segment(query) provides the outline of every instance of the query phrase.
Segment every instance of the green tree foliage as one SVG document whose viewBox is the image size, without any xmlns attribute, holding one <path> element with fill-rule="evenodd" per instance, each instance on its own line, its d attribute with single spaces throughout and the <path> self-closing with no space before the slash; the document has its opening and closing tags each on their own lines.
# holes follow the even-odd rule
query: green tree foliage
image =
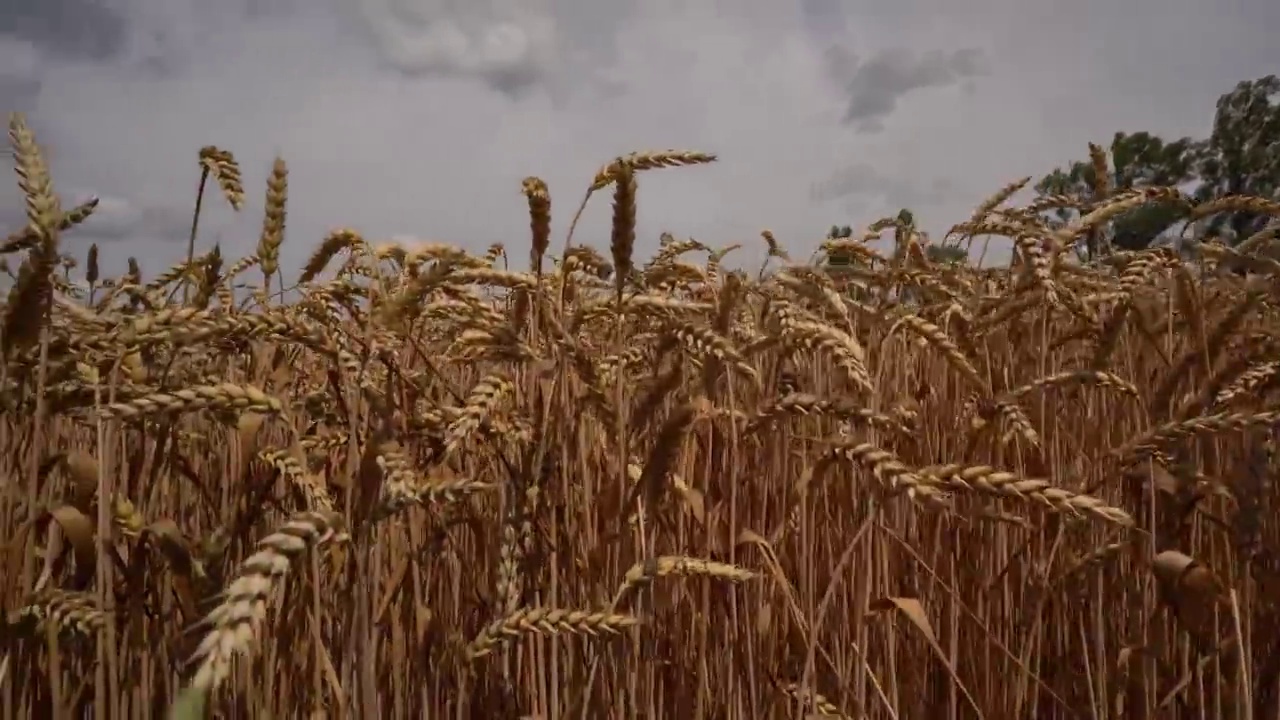
<svg viewBox="0 0 1280 720">
<path fill-rule="evenodd" d="M 1073 199 L 1073 207 L 1056 209 L 1049 219 L 1051 225 L 1062 225 L 1098 206 L 1116 194 L 1147 187 L 1192 186 L 1196 200 L 1203 202 L 1232 195 L 1246 195 L 1280 200 L 1280 76 L 1272 75 L 1242 82 L 1218 99 L 1211 135 L 1203 141 L 1185 137 L 1170 141 L 1148 132 L 1116 132 L 1106 148 L 1090 145 L 1091 157 L 1052 170 L 1034 186 L 1040 197 L 1060 195 Z M 1158 240 L 1168 240 L 1188 215 L 1188 207 L 1165 203 L 1154 203 L 1122 213 L 1104 227 L 1084 237 L 1081 250 L 1086 259 L 1096 256 L 1104 239 L 1116 248 L 1130 250 L 1145 249 Z M 1227 235 L 1229 241 L 1238 242 L 1263 229 L 1269 217 L 1241 210 L 1212 217 L 1205 228 L 1211 235 Z M 904 209 L 898 215 L 894 230 L 898 248 L 916 223 L 911 211 Z M 930 257 L 964 262 L 965 251 L 929 245 Z M 834 253 L 827 258 L 830 267 L 848 267 L 854 259 L 846 253 Z M 843 239 L 853 236 L 850 226 L 832 225 L 827 239 Z"/>
<path fill-rule="evenodd" d="M 935 263 L 956 265 L 966 263 L 968 259 L 968 253 L 965 248 L 958 245 L 938 244 L 926 245 L 926 254 L 930 261 Z"/>
<path fill-rule="evenodd" d="M 1131 133 L 1116 132 L 1109 147 L 1110 161 L 1107 176 L 1103 180 L 1110 193 L 1152 186 L 1180 185 L 1193 179 L 1203 144 L 1186 137 L 1170 142 L 1146 132 Z M 1121 249 L 1140 249 L 1145 247 L 1185 216 L 1185 209 L 1167 205 L 1140 208 L 1119 216 L 1113 223 L 1111 243 Z M 1040 195 L 1066 195 L 1085 200 L 1085 210 L 1105 200 L 1096 193 L 1100 179 L 1092 161 L 1074 161 L 1066 170 L 1059 168 L 1042 178 L 1035 188 Z M 1056 212 L 1059 222 L 1068 222 L 1075 214 L 1074 210 L 1061 209 Z M 1095 246 L 1086 249 L 1091 257 L 1098 250 Z"/>
<path fill-rule="evenodd" d="M 894 229 L 895 245 L 895 254 L 902 252 L 906 248 L 906 243 L 912 232 L 915 232 L 915 221 L 914 214 L 909 210 L 904 208 L 899 211 L 897 217 L 897 221 Z"/>
<path fill-rule="evenodd" d="M 1255 80 L 1242 82 L 1218 100 L 1212 133 L 1198 168 L 1201 182 L 1196 194 L 1200 201 L 1241 194 L 1280 199 L 1280 77 L 1269 75 Z M 1210 221 L 1209 230 L 1216 233 L 1228 227 L 1236 242 L 1263 228 L 1268 218 L 1251 213 L 1241 212 L 1217 217 Z"/>
<path fill-rule="evenodd" d="M 1083 200 L 1083 212 L 1107 198 L 1096 191 L 1105 186 L 1107 194 L 1145 187 L 1195 184 L 1194 197 L 1200 202 L 1238 194 L 1280 199 L 1280 77 L 1271 75 L 1241 83 L 1218 99 L 1211 137 L 1199 141 L 1185 137 L 1170 142 L 1146 132 L 1115 134 L 1109 147 L 1110 162 L 1078 161 L 1047 174 L 1034 188 L 1042 195 L 1067 195 Z M 1186 217 L 1187 209 L 1165 204 L 1139 208 L 1116 218 L 1109 228 L 1112 244 L 1122 249 L 1139 249 L 1147 247 Z M 1237 212 L 1212 217 L 1206 229 L 1215 236 L 1229 230 L 1230 239 L 1237 242 L 1260 230 L 1269 219 L 1255 213 Z M 1056 222 L 1068 222 L 1077 212 L 1065 209 L 1056 212 Z M 1106 182 L 1098 183 L 1097 167 L 1107 168 Z M 1090 244 L 1088 255 L 1097 249 Z M 1088 239 L 1096 244 L 1097 236 Z"/>
<path fill-rule="evenodd" d="M 827 239 L 831 240 L 838 239 L 847 239 L 852 237 L 853 231 L 850 225 L 840 226 L 834 225 L 828 230 Z M 837 252 L 829 255 L 827 259 L 828 266 L 833 267 L 847 267 L 851 265 L 853 260 L 849 254 Z"/>
</svg>

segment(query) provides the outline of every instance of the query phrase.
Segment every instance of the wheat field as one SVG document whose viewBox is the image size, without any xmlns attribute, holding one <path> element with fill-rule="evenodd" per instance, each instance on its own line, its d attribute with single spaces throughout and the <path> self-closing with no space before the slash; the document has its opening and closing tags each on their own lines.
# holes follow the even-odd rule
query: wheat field
<svg viewBox="0 0 1280 720">
<path fill-rule="evenodd" d="M 691 151 L 634 152 L 603 165 L 582 201 L 611 193 L 614 223 L 607 250 L 571 242 L 552 254 L 550 190 L 535 176 L 522 183 L 530 215 L 529 271 L 510 270 L 504 246 L 476 256 L 448 244 L 380 244 L 344 228 L 321 240 L 300 272 L 280 268 L 289 184 L 285 161 L 273 164 L 257 253 L 237 261 L 197 246 L 201 202 L 226 202 L 240 212 L 246 192 L 231 152 L 203 147 L 189 261 L 155 277 L 100 277 L 97 246 L 80 261 L 64 251 L 95 203 L 63 208 L 32 130 L 15 114 L 8 129 L 30 223 L 4 240 L 1 253 L 16 270 L 3 311 L 0 440 L 0 692 L 4 718 L 992 718 L 1280 718 L 1280 573 L 1271 426 L 1280 424 L 1280 321 L 1275 313 L 1280 265 L 1268 254 L 1280 224 L 1238 244 L 1204 243 L 1189 257 L 1166 250 L 1116 252 L 1089 266 L 1071 259 L 1071 246 L 1145 203 L 1193 203 L 1174 187 L 1039 199 L 1024 208 L 1006 206 L 1027 179 L 1001 189 L 946 235 L 952 244 L 1001 235 L 1015 244 L 1010 267 L 989 269 L 931 261 L 925 236 L 893 217 L 821 248 L 846 266 L 794 260 L 767 230 L 768 265 L 755 273 L 725 268 L 725 249 L 665 235 L 653 259 L 634 257 L 638 185 L 717 158 Z M 1244 209 L 1280 217 L 1278 203 L 1232 196 L 1193 207 L 1192 219 Z M 1078 207 L 1079 220 L 1051 227 L 1044 210 Z M 891 255 L 870 244 L 889 232 Z"/>
</svg>

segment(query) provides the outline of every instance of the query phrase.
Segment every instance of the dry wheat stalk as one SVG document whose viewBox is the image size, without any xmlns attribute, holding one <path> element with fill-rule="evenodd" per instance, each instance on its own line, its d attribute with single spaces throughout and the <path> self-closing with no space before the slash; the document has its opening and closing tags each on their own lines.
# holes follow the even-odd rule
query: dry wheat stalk
<svg viewBox="0 0 1280 720">
<path fill-rule="evenodd" d="M 509 240 L 471 249 L 443 242 L 370 243 L 351 228 L 331 231 L 300 269 L 296 294 L 277 291 L 288 187 L 283 159 L 272 165 L 259 247 L 237 260 L 212 247 L 145 279 L 137 262 L 113 278 L 95 245 L 81 267 L 57 250 L 58 233 L 76 233 L 95 201 L 62 212 L 35 139 L 20 121 L 10 125 L 28 227 L 6 229 L 15 283 L 5 310 L 0 476 L 27 479 L 30 493 L 0 493 L 7 630 L 0 680 L 11 716 L 39 714 L 77 693 L 109 708 L 170 701 L 167 655 L 187 619 L 207 615 L 196 642 L 193 687 L 201 696 L 226 683 L 235 658 L 262 644 L 250 681 L 214 712 L 434 715 L 607 715 L 628 704 L 659 714 L 738 715 L 778 694 L 820 716 L 843 716 L 813 689 L 829 688 L 856 714 L 879 718 L 945 715 L 958 689 L 990 718 L 1122 706 L 1133 717 L 1235 717 L 1269 678 L 1272 572 L 1276 354 L 1274 225 L 1235 247 L 1209 242 L 1188 258 L 1164 250 L 1109 252 L 1102 263 L 1076 264 L 1064 251 L 1080 238 L 1103 239 L 1117 218 L 1148 203 L 1184 204 L 1197 219 L 1226 212 L 1276 213 L 1274 199 L 1229 197 L 1195 205 L 1172 187 L 1115 192 L 1102 148 L 1089 147 L 1099 183 L 1082 197 L 1051 196 L 1007 207 L 1026 179 L 1002 187 L 949 233 L 1003 235 L 1017 250 L 1012 268 L 933 264 L 927 235 L 895 216 L 820 245 L 842 268 L 796 263 L 770 231 L 760 233 L 771 261 L 755 276 L 733 269 L 725 248 L 665 232 L 652 258 L 638 256 L 636 173 L 715 159 L 684 151 L 622 154 L 600 169 L 586 195 L 613 185 L 614 215 L 608 250 L 568 242 L 560 258 L 549 254 L 551 201 L 545 182 L 531 175 L 521 185 L 530 225 L 528 269 L 510 264 L 518 245 Z M 648 630 L 604 666 L 602 648 L 516 640 L 533 635 L 618 633 L 643 619 Z M 236 210 L 245 202 L 236 160 L 210 145 L 199 160 Z M 637 603 L 636 590 L 659 578 L 703 576 L 732 584 L 768 576 L 735 592 L 716 581 L 658 591 Z M 296 567 L 290 611 L 263 631 L 267 603 Z M 304 552 L 336 535 L 348 512 L 361 531 L 332 557 Z M 871 495 L 911 497 L 859 524 Z M 857 613 L 888 608 L 910 622 L 876 628 Z M 856 612 L 811 618 L 825 594 Z M 1062 207 L 1082 216 L 1062 227 L 1039 214 Z M 892 231 L 895 253 L 882 256 L 867 245 Z M 303 510 L 276 532 L 277 506 Z M 56 642 L 63 630 L 112 642 Z M 800 656 L 815 662 L 790 686 Z M 1144 602 L 1157 596 L 1171 623 Z M 257 264 L 263 285 L 240 276 Z"/>
</svg>

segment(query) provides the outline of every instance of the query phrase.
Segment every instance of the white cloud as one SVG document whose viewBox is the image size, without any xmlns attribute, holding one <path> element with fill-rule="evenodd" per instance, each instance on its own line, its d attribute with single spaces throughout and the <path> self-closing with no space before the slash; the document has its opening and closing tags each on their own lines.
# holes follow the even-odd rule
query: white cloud
<svg viewBox="0 0 1280 720">
<path fill-rule="evenodd" d="M 1229 10 L 1185 0 L 1086 1 L 1065 7 L 1053 0 L 977 0 L 965 4 L 928 0 L 875 4 L 825 0 L 709 0 L 698 4 L 664 0 L 225 0 L 116 0 L 124 35 L 93 39 L 95 53 L 69 46 L 32 50 L 0 40 L 0 53 L 34 53 L 40 63 L 8 86 L 0 72 L 0 99 L 25 111 L 50 153 L 58 186 L 117 199 L 120 207 L 66 239 L 67 245 L 134 233 L 103 254 L 109 269 L 123 269 L 125 255 L 135 255 L 153 273 L 181 259 L 198 172 L 195 152 L 206 143 L 230 149 L 241 162 L 251 202 L 238 219 L 219 201 L 210 202 L 203 245 L 218 239 L 231 257 L 253 251 L 265 179 L 275 152 L 289 161 L 291 200 L 284 266 L 297 266 L 330 227 L 352 226 L 379 242 L 399 233 L 481 249 L 500 241 L 523 259 L 528 230 L 519 180 L 536 173 L 552 187 L 554 228 L 560 240 L 595 168 L 624 151 L 673 147 L 715 152 L 723 158 L 715 166 L 645 172 L 640 181 L 640 240 L 647 253 L 664 230 L 714 243 L 745 242 L 743 261 L 759 259 L 758 231 L 767 227 L 804 256 L 832 223 L 859 225 L 895 211 L 905 197 L 924 226 L 936 232 L 963 218 L 980 199 L 1016 176 L 1041 173 L 1083 154 L 1084 144 L 1123 129 L 1182 135 L 1207 133 L 1217 95 L 1280 64 L 1280 52 L 1263 28 L 1280 13 L 1264 0 L 1242 0 Z M 610 202 L 601 196 L 584 217 L 577 240 L 605 244 Z M 814 198 L 814 183 L 852 177 L 841 197 Z M 12 187 L 0 191 L 0 206 L 19 201 Z M 102 48 L 117 48 L 110 60 L 98 60 Z"/>
</svg>

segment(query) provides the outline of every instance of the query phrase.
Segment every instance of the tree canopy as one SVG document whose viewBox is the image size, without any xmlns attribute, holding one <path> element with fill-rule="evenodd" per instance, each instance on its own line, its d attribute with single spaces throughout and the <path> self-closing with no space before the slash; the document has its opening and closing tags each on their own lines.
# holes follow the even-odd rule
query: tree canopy
<svg viewBox="0 0 1280 720">
<path fill-rule="evenodd" d="M 1119 192 L 1156 186 L 1191 186 L 1191 194 L 1200 202 L 1238 193 L 1280 199 L 1280 79 L 1273 75 L 1241 83 L 1219 98 L 1210 137 L 1198 140 L 1188 137 L 1167 140 L 1149 132 L 1116 132 L 1107 148 L 1091 145 L 1091 157 L 1051 171 L 1034 186 L 1041 196 L 1063 195 L 1078 200 L 1072 206 L 1054 210 L 1057 221 L 1065 222 Z M 1187 216 L 1187 208 L 1168 204 L 1143 207 L 1118 216 L 1111 224 L 1108 239 L 1096 234 L 1087 238 L 1086 255 L 1096 255 L 1103 240 L 1120 249 L 1143 249 L 1175 230 Z M 1205 230 L 1236 242 L 1261 228 L 1267 218 L 1244 211 L 1212 217 Z"/>
<path fill-rule="evenodd" d="M 1034 190 L 1051 210 L 1046 211 L 1051 225 L 1064 224 L 1122 193 L 1153 187 L 1179 187 L 1200 203 L 1238 194 L 1280 200 L 1280 77 L 1271 75 L 1241 82 L 1218 99 L 1209 138 L 1184 137 L 1168 139 L 1147 131 L 1115 132 L 1106 146 L 1089 143 L 1089 156 L 1051 170 L 1035 184 Z M 1084 237 L 1080 251 L 1085 257 L 1095 257 L 1106 246 L 1132 251 L 1178 237 L 1189 217 L 1189 206 L 1164 203 L 1149 204 L 1123 213 Z M 1270 218 L 1246 208 L 1211 216 L 1197 229 L 1235 244 L 1264 228 Z M 934 262 L 964 262 L 968 257 L 963 249 L 939 245 L 926 245 L 926 254 Z M 899 246 L 904 233 L 915 227 L 913 214 L 905 208 L 894 218 L 886 218 L 882 227 L 894 227 Z M 852 238 L 851 226 L 832 225 L 827 235 L 828 241 Z M 826 262 L 833 267 L 847 266 L 854 261 L 848 253 L 832 252 Z"/>
<path fill-rule="evenodd" d="M 1225 196 L 1243 194 L 1280 200 L 1280 78 L 1273 74 L 1259 79 L 1242 82 L 1218 100 L 1212 133 L 1198 167 L 1200 184 L 1196 191 L 1197 199 L 1202 201 Z M 1228 216 L 1217 216 L 1211 226 L 1211 231 L 1220 232 L 1225 226 L 1230 228 L 1232 239 L 1239 241 L 1262 228 L 1267 218 L 1243 210 Z"/>
</svg>

